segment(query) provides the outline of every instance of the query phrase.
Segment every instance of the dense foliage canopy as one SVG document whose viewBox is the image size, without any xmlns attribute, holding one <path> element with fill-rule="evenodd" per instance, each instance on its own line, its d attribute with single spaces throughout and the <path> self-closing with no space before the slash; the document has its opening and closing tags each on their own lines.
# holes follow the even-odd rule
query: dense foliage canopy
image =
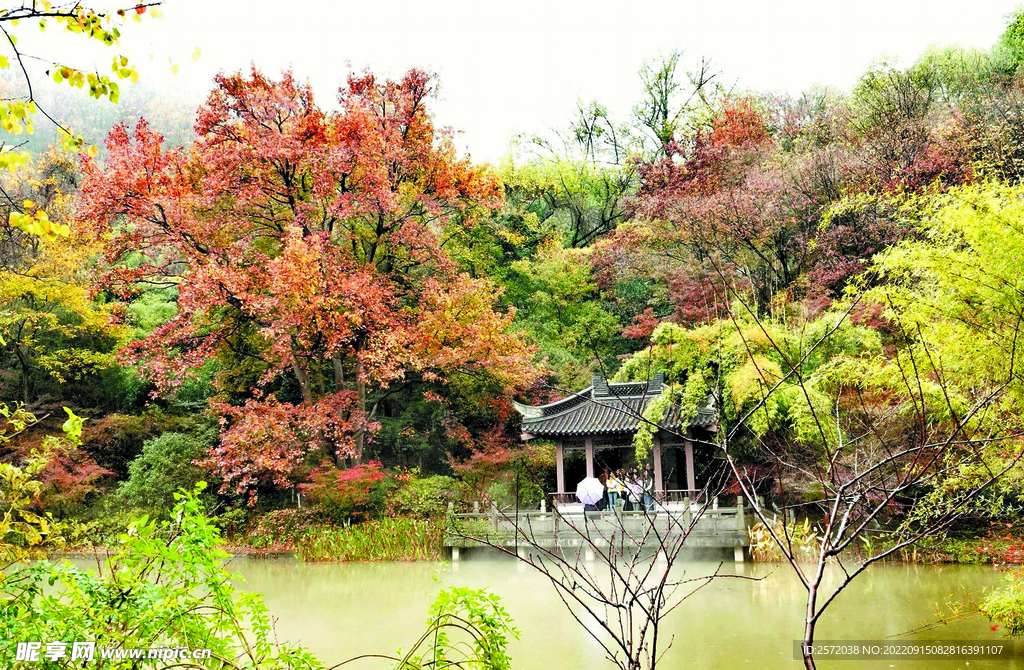
<svg viewBox="0 0 1024 670">
<path fill-rule="evenodd" d="M 12 545 L 40 546 L 54 521 L 73 519 L 98 529 L 128 506 L 167 518 L 177 489 L 208 480 L 225 528 L 263 528 L 268 536 L 408 515 L 430 522 L 450 506 L 536 504 L 551 486 L 553 449 L 544 441 L 521 445 L 512 400 L 540 405 L 585 387 L 593 376 L 644 382 L 660 371 L 667 382 L 634 442 L 636 464 L 652 457 L 653 433 L 671 405 L 687 417 L 711 406 L 719 431 L 704 444 L 776 503 L 814 502 L 855 480 L 863 463 L 885 464 L 906 486 L 891 500 L 871 490 L 862 501 L 881 504 L 892 530 L 924 523 L 946 505 L 964 503 L 969 524 L 1018 513 L 1020 501 L 1020 328 L 1024 321 L 1024 185 L 1024 29 L 1017 15 L 992 50 L 931 47 L 909 66 L 879 60 L 846 93 L 818 87 L 794 97 L 723 88 L 707 60 L 688 70 L 680 53 L 642 66 L 638 104 L 621 119 L 599 102 L 581 102 L 573 119 L 545 136 L 517 138 L 512 153 L 496 166 L 478 164 L 456 150 L 453 134 L 434 114 L 438 81 L 417 68 L 393 80 L 351 71 L 332 106 L 321 106 L 298 72 L 219 74 L 191 129 L 158 105 L 140 105 L 165 119 L 127 118 L 110 127 L 104 150 L 68 154 L 81 140 L 6 162 L 0 222 L 0 463 L 16 508 L 3 520 Z M 55 78 L 117 102 L 117 79 L 134 79 L 133 67 L 117 58 L 111 79 L 60 65 Z M 119 35 L 78 5 L 65 24 L 107 44 Z M 0 119 L 10 133 L 29 130 L 33 99 L 0 104 Z M 61 407 L 87 419 L 80 438 L 60 437 Z M 964 496 L 994 471 L 1006 476 L 981 495 Z"/>
</svg>

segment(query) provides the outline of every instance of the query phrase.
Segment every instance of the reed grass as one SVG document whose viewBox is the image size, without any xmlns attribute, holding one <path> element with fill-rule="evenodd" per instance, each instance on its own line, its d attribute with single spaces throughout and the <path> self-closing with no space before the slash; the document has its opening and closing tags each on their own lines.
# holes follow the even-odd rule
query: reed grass
<svg viewBox="0 0 1024 670">
<path fill-rule="evenodd" d="M 370 521 L 345 528 L 316 528 L 306 533 L 296 542 L 296 554 L 301 560 L 312 562 L 351 561 L 438 561 L 442 556 L 444 520 L 432 519 L 425 520 L 406 517 L 396 517 Z"/>
<path fill-rule="evenodd" d="M 778 538 L 788 538 L 793 554 L 793 558 L 799 561 L 812 561 L 816 559 L 820 545 L 821 539 L 815 529 L 811 526 L 809 521 L 805 519 L 802 523 L 795 523 L 787 524 L 784 529 L 782 520 L 776 520 L 772 525 L 771 531 L 764 523 L 760 522 L 751 527 L 749 531 L 750 539 L 750 554 L 753 561 L 758 562 L 779 562 L 784 560 L 784 556 L 776 541 L 772 536 L 772 530 Z"/>
</svg>

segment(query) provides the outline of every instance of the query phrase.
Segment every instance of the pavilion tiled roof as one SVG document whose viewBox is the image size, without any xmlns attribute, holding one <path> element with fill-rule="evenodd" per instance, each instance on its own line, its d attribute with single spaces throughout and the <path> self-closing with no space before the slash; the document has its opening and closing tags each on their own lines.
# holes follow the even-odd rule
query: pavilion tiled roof
<svg viewBox="0 0 1024 670">
<path fill-rule="evenodd" d="M 531 436 L 579 436 L 601 434 L 631 434 L 637 431 L 642 421 L 640 417 L 650 402 L 661 394 L 663 383 L 662 375 L 658 373 L 649 382 L 609 383 L 595 375 L 591 386 L 564 399 L 542 406 L 515 405 L 522 416 L 522 433 Z M 665 429 L 682 432 L 691 427 L 709 428 L 717 424 L 717 414 L 712 407 L 702 408 L 685 426 L 679 405 L 669 406 L 660 424 Z"/>
</svg>

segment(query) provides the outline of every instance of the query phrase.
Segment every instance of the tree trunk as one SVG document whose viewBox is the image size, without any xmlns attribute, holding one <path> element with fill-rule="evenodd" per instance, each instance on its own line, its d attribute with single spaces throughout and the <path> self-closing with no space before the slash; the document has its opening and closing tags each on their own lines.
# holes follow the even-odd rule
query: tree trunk
<svg viewBox="0 0 1024 670">
<path fill-rule="evenodd" d="M 344 382 L 344 371 L 342 361 L 336 357 L 332 357 L 331 361 L 334 375 L 335 392 L 339 391 L 343 388 Z"/>
<path fill-rule="evenodd" d="M 334 379 L 334 389 L 336 393 L 343 389 L 345 381 L 343 363 L 338 357 L 332 357 L 331 361 Z M 335 460 L 337 468 L 344 468 L 346 465 L 346 457 L 337 447 L 335 450 Z M 343 413 L 340 409 L 339 413 Z"/>
<path fill-rule="evenodd" d="M 299 384 L 304 403 L 311 405 L 313 404 L 313 396 L 307 372 L 303 369 L 299 362 L 298 358 L 293 357 L 292 365 L 294 373 Z"/>
<path fill-rule="evenodd" d="M 814 623 L 808 620 L 805 624 L 805 631 L 803 640 L 804 646 L 803 651 L 802 649 L 804 663 L 806 670 L 816 670 L 816 666 L 812 654 L 807 650 L 811 648 L 813 643 L 814 631 Z"/>
<path fill-rule="evenodd" d="M 21 345 L 16 343 L 14 349 L 20 364 L 22 373 L 21 375 L 23 402 L 25 405 L 29 404 L 29 370 L 27 358 L 27 355 L 23 353 Z"/>
<path fill-rule="evenodd" d="M 816 622 L 814 617 L 816 605 L 817 591 L 820 586 L 824 570 L 824 559 L 819 557 L 819 564 L 814 581 L 809 584 L 808 595 L 805 617 L 805 630 L 803 640 L 803 659 L 806 670 L 816 670 L 816 666 L 812 654 L 809 650 L 812 649 Z"/>
<path fill-rule="evenodd" d="M 366 400 L 366 389 L 363 364 L 362 361 L 357 358 L 355 373 L 355 381 L 358 400 L 358 403 L 355 415 L 361 423 L 365 420 Z M 356 451 L 355 458 L 357 464 L 362 456 L 365 444 L 365 428 L 360 424 L 355 434 L 355 447 Z"/>
</svg>

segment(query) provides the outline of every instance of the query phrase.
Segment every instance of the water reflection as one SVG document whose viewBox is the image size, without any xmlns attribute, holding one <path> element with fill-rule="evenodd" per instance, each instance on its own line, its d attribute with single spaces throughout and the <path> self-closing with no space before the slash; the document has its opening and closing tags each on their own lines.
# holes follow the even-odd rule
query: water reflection
<svg viewBox="0 0 1024 670">
<path fill-rule="evenodd" d="M 522 640 L 510 645 L 516 668 L 606 668 L 602 650 L 567 613 L 548 580 L 532 570 L 519 570 L 514 560 L 470 560 L 462 562 L 458 571 L 440 570 L 438 565 L 419 563 L 363 564 L 304 564 L 291 560 L 234 560 L 232 567 L 244 575 L 247 588 L 261 593 L 277 622 L 278 638 L 304 644 L 330 665 L 363 653 L 393 652 L 399 647 L 407 648 L 424 628 L 427 610 L 437 591 L 450 584 L 489 588 L 500 595 L 523 633 Z M 801 667 L 792 660 L 792 640 L 800 636 L 804 590 L 786 566 L 747 564 L 744 575 L 763 578 L 759 581 L 720 579 L 696 593 L 668 619 L 663 630 L 674 640 L 663 667 L 702 670 Z M 903 632 L 928 620 L 951 598 L 961 598 L 964 590 L 977 596 L 1000 580 L 1000 572 L 981 566 L 881 565 L 858 578 L 819 625 L 820 639 L 876 639 Z M 1024 668 L 1022 661 L 949 661 L 834 661 L 830 666 L 851 670 L 865 668 L 997 668 L 1004 670 Z M 952 624 L 919 636 L 923 639 L 1001 639 L 981 618 Z M 718 564 L 703 561 L 684 564 L 686 578 L 710 574 Z M 387 667 L 361 661 L 346 668 Z M 733 565 L 726 563 L 723 572 L 732 573 Z"/>
</svg>

